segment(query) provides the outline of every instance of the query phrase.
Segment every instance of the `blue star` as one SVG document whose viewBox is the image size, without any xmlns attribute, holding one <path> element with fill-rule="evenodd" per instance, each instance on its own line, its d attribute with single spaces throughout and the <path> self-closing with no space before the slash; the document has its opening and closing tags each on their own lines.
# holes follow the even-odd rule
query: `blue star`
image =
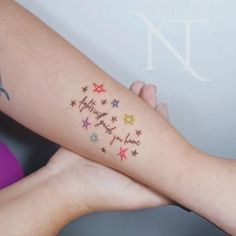
<svg viewBox="0 0 236 236">
<path fill-rule="evenodd" d="M 119 100 L 115 99 L 111 102 L 113 108 L 116 107 L 118 108 L 119 102 Z"/>
<path fill-rule="evenodd" d="M 98 141 L 98 137 L 97 134 L 93 133 L 92 134 L 90 137 L 90 140 L 93 142 L 97 142 Z"/>
</svg>

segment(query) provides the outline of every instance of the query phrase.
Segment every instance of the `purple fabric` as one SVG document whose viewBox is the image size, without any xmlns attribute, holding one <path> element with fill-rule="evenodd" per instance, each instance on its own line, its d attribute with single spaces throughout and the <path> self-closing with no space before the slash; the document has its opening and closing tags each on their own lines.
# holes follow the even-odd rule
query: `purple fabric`
<svg viewBox="0 0 236 236">
<path fill-rule="evenodd" d="M 23 172 L 23 171 L 19 163 L 14 156 L 7 147 L 7 146 L 0 141 L 0 189 L 4 188 L 5 187 L 14 183 L 24 177 Z"/>
</svg>

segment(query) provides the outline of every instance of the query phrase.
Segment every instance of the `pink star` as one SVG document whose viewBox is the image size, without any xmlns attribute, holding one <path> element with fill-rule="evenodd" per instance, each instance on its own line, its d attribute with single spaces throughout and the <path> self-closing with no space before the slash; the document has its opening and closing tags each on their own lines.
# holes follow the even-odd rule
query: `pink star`
<svg viewBox="0 0 236 236">
<path fill-rule="evenodd" d="M 120 147 L 120 152 L 116 155 L 121 157 L 119 158 L 122 160 L 127 159 L 126 154 L 126 150 L 127 152 L 128 148 L 124 149 L 125 148 Z"/>
</svg>

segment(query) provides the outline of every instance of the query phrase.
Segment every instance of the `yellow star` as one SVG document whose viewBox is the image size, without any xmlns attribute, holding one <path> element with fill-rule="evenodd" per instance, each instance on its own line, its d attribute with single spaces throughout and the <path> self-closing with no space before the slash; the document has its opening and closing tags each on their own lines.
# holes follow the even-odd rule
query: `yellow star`
<svg viewBox="0 0 236 236">
<path fill-rule="evenodd" d="M 124 119 L 124 123 L 127 124 L 133 125 L 133 124 L 135 120 L 133 115 L 129 115 L 125 114 Z"/>
</svg>

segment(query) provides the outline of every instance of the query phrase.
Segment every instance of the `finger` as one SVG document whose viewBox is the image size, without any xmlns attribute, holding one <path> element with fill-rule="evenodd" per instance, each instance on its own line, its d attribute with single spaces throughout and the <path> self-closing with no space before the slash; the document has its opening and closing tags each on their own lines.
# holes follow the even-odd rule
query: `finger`
<svg viewBox="0 0 236 236">
<path fill-rule="evenodd" d="M 157 90 L 155 85 L 145 85 L 142 90 L 140 96 L 144 101 L 154 108 L 156 107 L 156 92 Z"/>
<path fill-rule="evenodd" d="M 167 104 L 163 103 L 159 103 L 161 104 L 157 105 L 156 109 L 161 115 L 161 116 L 167 120 L 169 120 L 169 114 Z"/>
<path fill-rule="evenodd" d="M 145 85 L 146 84 L 142 81 L 136 81 L 132 83 L 130 87 L 130 89 L 135 95 L 139 96 L 142 89 Z"/>
</svg>

